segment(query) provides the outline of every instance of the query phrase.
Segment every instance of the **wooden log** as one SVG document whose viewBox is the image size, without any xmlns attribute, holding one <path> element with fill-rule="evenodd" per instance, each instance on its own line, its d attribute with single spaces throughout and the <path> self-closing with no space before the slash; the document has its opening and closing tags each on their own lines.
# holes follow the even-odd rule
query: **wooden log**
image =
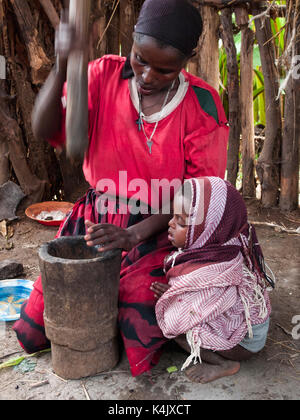
<svg viewBox="0 0 300 420">
<path fill-rule="evenodd" d="M 60 20 L 55 8 L 54 7 L 51 1 L 52 0 L 39 0 L 40 4 L 41 4 L 53 27 L 54 28 L 56 28 L 58 25 Z"/>
<path fill-rule="evenodd" d="M 200 77 L 217 90 L 219 89 L 219 47 L 218 49 L 220 19 L 217 10 L 207 6 L 203 6 L 200 10 L 203 21 L 203 31 L 198 46 L 200 54 L 198 56 L 198 66 L 197 70 Z"/>
<path fill-rule="evenodd" d="M 240 138 L 241 131 L 240 116 L 239 91 L 239 72 L 237 60 L 237 53 L 234 41 L 232 26 L 232 11 L 229 9 L 224 9 L 221 14 L 221 36 L 227 56 L 228 88 L 229 113 L 228 117 L 230 128 L 228 149 L 227 174 L 227 179 L 232 185 L 236 186 L 236 183 L 239 166 L 239 160 Z"/>
<path fill-rule="evenodd" d="M 62 151 L 57 153 L 57 157 L 59 164 L 62 177 L 64 192 L 64 199 L 69 202 L 75 202 L 87 192 L 89 188 L 89 185 L 85 179 L 82 169 L 82 163 L 72 162 L 66 157 L 66 150 Z"/>
<path fill-rule="evenodd" d="M 39 252 L 39 259 L 45 303 L 44 317 L 46 334 L 51 342 L 52 356 L 52 364 L 54 372 L 65 379 L 77 379 L 94 375 L 111 369 L 117 364 L 119 355 L 117 322 L 118 314 L 118 296 L 121 262 L 121 250 L 117 249 L 100 254 L 95 247 L 88 247 L 83 236 L 59 238 L 42 246 Z"/>
<path fill-rule="evenodd" d="M 26 160 L 26 151 L 23 143 L 21 130 L 15 119 L 10 115 L 8 106 L 6 105 L 4 101 L 0 101 L 0 142 L 7 142 L 10 161 L 11 161 L 16 176 L 24 194 L 28 196 L 27 204 L 34 203 L 42 200 L 45 189 L 45 181 L 41 181 L 31 172 Z"/>
<path fill-rule="evenodd" d="M 71 54 L 68 60 L 67 77 L 68 92 L 67 101 L 66 128 L 67 139 L 66 144 L 67 156 L 75 161 L 83 161 L 85 153 L 88 146 L 88 58 L 88 48 L 86 51 L 75 50 Z M 69 13 L 69 22 L 74 25 L 83 43 L 88 44 L 90 5 L 90 0 L 70 0 Z"/>
<path fill-rule="evenodd" d="M 283 211 L 292 211 L 298 209 L 299 199 L 299 152 L 300 130 L 300 122 L 299 118 L 300 112 L 300 76 L 298 71 L 290 77 L 285 90 L 285 113 L 283 133 L 282 146 L 281 175 L 280 209 Z M 294 6 L 290 0 L 290 3 L 293 9 L 291 26 L 288 27 L 287 44 L 290 42 L 293 28 L 297 28 L 296 33 L 294 47 L 290 50 L 297 56 L 300 56 L 300 1 L 298 0 Z M 289 58 L 291 66 L 292 58 L 292 53 L 291 51 Z"/>
<path fill-rule="evenodd" d="M 200 40 L 197 47 L 195 50 L 195 54 L 189 61 L 187 69 L 188 69 L 188 72 L 196 76 L 198 76 L 199 48 L 199 46 Z M 198 1 L 196 0 L 192 0 L 191 2 L 196 9 L 198 9 L 201 16 L 202 17 L 201 7 Z"/>
<path fill-rule="evenodd" d="M 253 91 L 253 55 L 254 33 L 247 25 L 249 18 L 247 10 L 242 7 L 235 8 L 236 22 L 241 28 L 242 36 L 241 45 L 240 68 L 240 99 L 241 121 L 242 143 L 242 167 L 243 177 L 242 192 L 244 197 L 255 197 L 256 193 L 255 186 L 254 169 L 255 153 L 254 130 Z"/>
<path fill-rule="evenodd" d="M 9 158 L 8 147 L 7 143 L 2 141 L 1 143 L 0 141 L 0 186 L 8 181 L 10 177 L 9 164 Z"/>
<path fill-rule="evenodd" d="M 104 15 L 97 21 L 99 22 L 94 23 L 94 27 L 96 32 L 98 36 L 96 47 L 93 47 L 93 52 L 94 54 L 96 49 L 97 53 L 96 57 L 101 57 L 106 54 L 107 48 L 107 41 L 105 33 L 106 23 L 106 16 Z M 101 42 L 99 42 L 99 39 L 101 39 Z"/>
<path fill-rule="evenodd" d="M 37 85 L 44 82 L 51 68 L 51 63 L 46 54 L 42 46 L 42 42 L 40 40 L 30 8 L 27 0 L 10 0 L 17 18 L 20 29 L 20 33 L 22 37 L 27 50 L 31 68 L 32 82 Z"/>
<path fill-rule="evenodd" d="M 5 40 L 4 45 L 4 52 L 6 57 L 8 57 L 8 70 L 10 75 L 10 79 L 13 80 L 11 91 L 15 96 L 16 108 L 19 125 L 23 127 L 23 136 L 26 147 L 25 155 L 27 156 L 27 162 L 30 169 L 38 178 L 46 182 L 48 191 L 50 190 L 50 184 L 48 174 L 47 162 L 50 158 L 51 154 L 50 146 L 46 143 L 42 142 L 35 138 L 32 131 L 31 118 L 32 111 L 35 99 L 35 95 L 30 78 L 30 70 L 27 65 L 27 51 L 14 32 L 15 28 L 11 19 L 6 19 L 2 27 Z"/>
<path fill-rule="evenodd" d="M 101 57 L 106 54 L 106 37 L 105 33 L 106 23 L 106 16 L 105 9 L 104 0 L 99 0 L 96 2 L 91 2 L 91 14 L 90 18 L 91 34 L 89 42 L 89 57 L 91 61 Z"/>
<path fill-rule="evenodd" d="M 280 159 L 280 148 L 282 132 L 280 101 L 276 98 L 279 90 L 279 75 L 275 63 L 275 47 L 272 35 L 271 23 L 269 18 L 265 18 L 264 23 L 260 17 L 259 19 L 255 19 L 256 36 L 259 45 L 264 81 L 266 108 L 266 122 L 265 139 L 262 151 L 258 159 L 256 169 L 261 184 L 262 192 L 261 200 L 263 207 L 270 207 L 278 205 L 280 178 L 280 169 L 279 165 Z M 253 8 L 254 17 L 261 13 L 261 9 L 257 8 Z"/>
<path fill-rule="evenodd" d="M 10 177 L 9 164 L 8 151 L 8 147 L 6 142 L 0 142 L 0 186 L 8 181 Z M 5 89 L 5 80 L 1 78 L 4 77 L 6 72 L 6 68 L 0 70 L 0 98 L 5 99 L 7 95 L 6 96 Z M 6 60 L 1 61 L 1 57 L 4 57 L 4 47 L 2 37 L 0 37 L 0 65 L 6 64 Z M 3 10 L 1 6 L 1 0 L 0 2 L 0 24 L 3 31 L 3 19 L 4 15 Z"/>
<path fill-rule="evenodd" d="M 35 138 L 32 131 L 31 118 L 35 100 L 35 93 L 32 88 L 31 84 L 28 80 L 28 68 L 22 64 L 16 56 L 16 59 L 10 64 L 11 74 L 13 78 L 16 97 L 19 114 L 19 120 L 23 124 L 25 143 L 27 146 L 27 150 L 29 150 L 27 162 L 31 170 L 39 179 L 43 179 L 47 184 L 49 189 L 50 189 L 48 173 L 47 162 L 51 152 L 51 147 L 48 143 L 39 141 L 40 139 Z"/>
<path fill-rule="evenodd" d="M 249 4 L 251 5 L 257 3 L 259 3 L 263 0 L 194 0 L 194 3 L 199 3 L 197 4 L 205 5 L 221 9 L 228 7 L 245 5 Z"/>
<path fill-rule="evenodd" d="M 122 56 L 126 56 L 126 57 L 130 54 L 133 42 L 132 35 L 134 28 L 135 21 L 134 16 L 133 0 L 120 0 L 120 20 L 121 24 L 120 31 L 120 38 L 121 52 Z"/>
<path fill-rule="evenodd" d="M 106 53 L 111 54 L 120 55 L 120 0 L 110 1 L 106 8 L 106 15 L 107 25 L 106 29 L 107 45 L 107 49 Z"/>
</svg>

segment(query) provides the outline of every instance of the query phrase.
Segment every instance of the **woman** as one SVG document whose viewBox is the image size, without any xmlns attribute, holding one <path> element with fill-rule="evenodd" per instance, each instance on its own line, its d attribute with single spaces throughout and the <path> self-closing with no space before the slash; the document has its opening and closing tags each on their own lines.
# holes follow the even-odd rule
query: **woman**
<svg viewBox="0 0 300 420">
<path fill-rule="evenodd" d="M 134 376 L 149 370 L 158 362 L 162 345 L 166 341 L 157 325 L 155 314 L 155 300 L 150 288 L 153 281 L 166 282 L 162 267 L 164 258 L 172 249 L 167 239 L 167 227 L 171 214 L 157 210 L 173 198 L 176 181 L 196 176 L 211 175 L 223 177 L 225 172 L 228 129 L 224 112 L 217 92 L 199 78 L 190 75 L 183 70 L 197 45 L 202 29 L 202 22 L 198 11 L 185 0 L 145 0 L 135 30 L 132 52 L 129 59 L 109 55 L 93 62 L 89 65 L 89 146 L 83 165 L 84 174 L 91 187 L 86 196 L 77 202 L 72 212 L 61 227 L 58 236 L 84 234 L 88 245 L 101 245 L 100 252 L 119 247 L 124 250 L 121 272 L 119 300 L 119 326 L 132 372 Z M 65 110 L 61 100 L 61 91 L 66 96 L 65 80 L 67 58 L 72 48 L 85 48 L 78 42 L 62 42 L 62 28 L 69 34 L 73 34 L 67 24 L 63 25 L 58 33 L 57 48 L 59 54 L 57 67 L 53 70 L 39 96 L 33 117 L 33 127 L 36 136 L 47 140 L 57 147 L 63 146 L 65 139 L 64 127 Z M 32 352 L 50 345 L 43 334 L 43 302 L 41 282 L 38 278 L 29 301 L 24 304 L 20 319 L 14 327 L 22 346 L 28 351 Z M 165 198 L 160 185 L 161 180 L 171 189 L 170 196 Z M 113 194 L 103 194 L 111 187 Z"/>
</svg>

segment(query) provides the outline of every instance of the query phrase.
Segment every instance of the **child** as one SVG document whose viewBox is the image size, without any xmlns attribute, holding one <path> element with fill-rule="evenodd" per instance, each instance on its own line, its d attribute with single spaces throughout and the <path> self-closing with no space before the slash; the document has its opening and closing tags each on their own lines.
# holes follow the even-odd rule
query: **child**
<svg viewBox="0 0 300 420">
<path fill-rule="evenodd" d="M 191 353 L 181 369 L 187 368 L 193 360 L 195 365 L 199 358 L 200 364 L 187 369 L 187 375 L 192 381 L 206 383 L 222 377 L 236 374 L 240 367 L 240 361 L 249 359 L 253 354 L 258 352 L 265 346 L 269 324 L 269 317 L 271 310 L 267 289 L 267 285 L 274 287 L 273 281 L 265 274 L 262 253 L 253 227 L 248 223 L 246 206 L 238 191 L 229 183 L 217 177 L 205 177 L 197 179 L 191 179 L 185 182 L 182 189 L 174 197 L 174 215 L 169 224 L 169 240 L 178 250 L 165 259 L 165 270 L 169 284 L 154 283 L 151 289 L 159 299 L 156 305 L 156 314 L 158 323 L 165 337 L 174 339 L 185 349 Z"/>
</svg>

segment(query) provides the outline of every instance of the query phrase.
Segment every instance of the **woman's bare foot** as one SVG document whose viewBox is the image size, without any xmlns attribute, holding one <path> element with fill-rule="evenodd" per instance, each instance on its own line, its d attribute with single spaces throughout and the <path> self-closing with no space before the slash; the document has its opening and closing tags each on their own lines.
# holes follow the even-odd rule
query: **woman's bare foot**
<svg viewBox="0 0 300 420">
<path fill-rule="evenodd" d="M 203 384 L 208 383 L 226 376 L 231 376 L 235 374 L 239 371 L 240 367 L 240 363 L 227 360 L 224 359 L 224 363 L 217 365 L 213 365 L 205 363 L 198 364 L 188 369 L 186 372 L 187 377 L 193 382 L 197 382 Z"/>
</svg>

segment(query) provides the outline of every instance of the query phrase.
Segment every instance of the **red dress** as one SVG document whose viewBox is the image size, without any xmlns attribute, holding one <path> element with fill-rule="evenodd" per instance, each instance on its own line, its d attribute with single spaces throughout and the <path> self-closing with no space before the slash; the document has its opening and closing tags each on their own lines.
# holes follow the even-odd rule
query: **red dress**
<svg viewBox="0 0 300 420">
<path fill-rule="evenodd" d="M 86 196 L 79 200 L 56 236 L 85 234 L 84 221 L 88 219 L 95 223 L 112 223 L 118 226 L 127 227 L 139 222 L 150 215 L 151 209 L 160 207 L 164 198 L 163 188 L 159 188 L 159 182 L 172 183 L 176 180 L 182 181 L 186 178 L 205 176 L 215 176 L 224 177 L 226 165 L 228 128 L 224 111 L 219 97 L 216 91 L 202 80 L 183 71 L 180 77 L 181 82 L 178 93 L 166 107 L 166 113 L 162 114 L 153 138 L 153 146 L 150 155 L 144 131 L 139 131 L 137 123 L 138 115 L 134 85 L 134 78 L 125 75 L 125 58 L 109 55 L 92 62 L 89 67 L 89 137 L 90 141 L 83 167 L 84 174 L 91 187 Z M 162 347 L 166 340 L 158 327 L 155 316 L 155 300 L 149 286 L 155 281 L 166 282 L 163 267 L 164 257 L 173 250 L 167 239 L 167 231 L 162 233 L 141 243 L 128 253 L 124 252 L 121 270 L 119 301 L 119 327 L 124 343 L 132 374 L 136 376 L 150 369 L 158 362 Z M 21 345 L 30 353 L 50 345 L 43 332 L 43 299 L 40 277 L 35 283 L 34 291 L 22 308 L 21 317 L 14 327 Z M 101 198 L 106 190 L 122 200 L 114 200 L 111 207 L 120 211 L 104 212 Z M 125 212 L 123 204 L 131 200 L 135 203 L 143 203 L 146 210 L 133 214 L 128 207 Z M 64 117 L 62 131 L 50 142 L 54 147 L 65 143 Z M 144 124 L 146 134 L 150 138 L 155 125 L 150 118 Z M 171 200 L 175 192 L 171 189 Z M 61 108 L 65 117 L 65 107 Z"/>
</svg>

